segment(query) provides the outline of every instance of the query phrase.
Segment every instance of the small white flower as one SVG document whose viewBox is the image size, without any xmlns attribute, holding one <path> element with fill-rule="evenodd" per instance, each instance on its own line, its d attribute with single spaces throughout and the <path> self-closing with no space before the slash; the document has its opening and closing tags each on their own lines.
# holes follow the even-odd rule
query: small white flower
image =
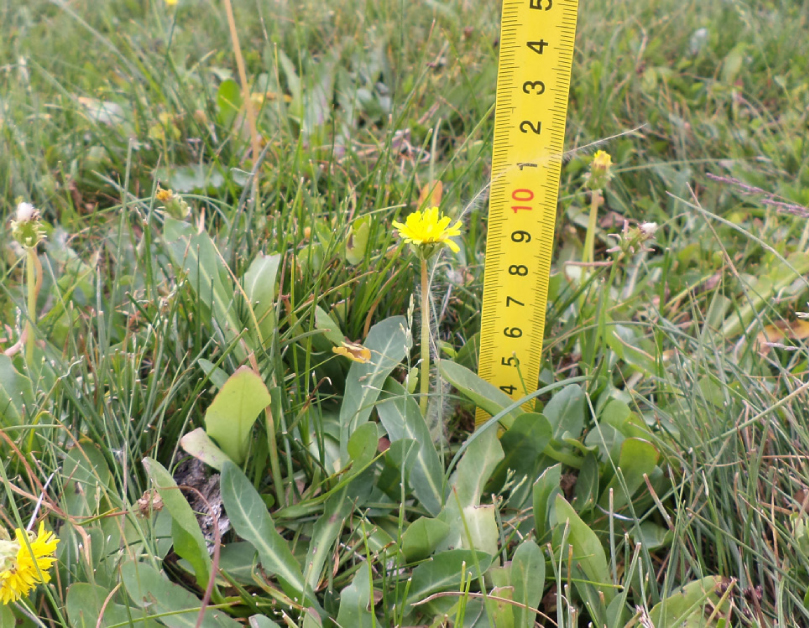
<svg viewBox="0 0 809 628">
<path fill-rule="evenodd" d="M 39 213 L 34 206 L 26 202 L 20 202 L 17 207 L 16 212 L 15 221 L 19 223 L 26 222 L 37 219 L 39 217 Z"/>
<path fill-rule="evenodd" d="M 656 222 L 647 222 L 640 225 L 640 230 L 646 238 L 652 238 L 655 234 L 659 227 Z"/>
</svg>

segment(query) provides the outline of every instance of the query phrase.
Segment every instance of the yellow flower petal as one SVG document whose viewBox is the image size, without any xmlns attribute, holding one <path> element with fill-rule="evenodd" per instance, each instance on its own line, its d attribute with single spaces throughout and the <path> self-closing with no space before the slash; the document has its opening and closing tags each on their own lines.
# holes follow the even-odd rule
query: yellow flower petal
<svg viewBox="0 0 809 628">
<path fill-rule="evenodd" d="M 371 353 L 369 349 L 359 344 L 343 342 L 341 347 L 333 347 L 332 351 L 336 354 L 341 355 L 361 364 L 369 363 L 371 359 Z"/>
<path fill-rule="evenodd" d="M 411 243 L 417 246 L 426 246 L 443 244 L 447 246 L 454 252 L 458 252 L 461 248 L 449 238 L 461 235 L 461 222 L 457 221 L 450 227 L 451 217 L 440 214 L 438 207 L 431 207 L 422 212 L 416 211 L 408 215 L 404 224 L 394 221 L 392 226 L 397 229 L 401 238 L 407 243 Z"/>
</svg>

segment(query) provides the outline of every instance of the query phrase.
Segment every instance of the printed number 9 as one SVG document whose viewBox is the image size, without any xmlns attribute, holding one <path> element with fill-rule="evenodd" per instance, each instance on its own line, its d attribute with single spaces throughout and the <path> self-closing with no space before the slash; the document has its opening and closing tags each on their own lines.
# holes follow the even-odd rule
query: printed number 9
<svg viewBox="0 0 809 628">
<path fill-rule="evenodd" d="M 519 230 L 515 231 L 511 234 L 511 238 L 513 242 L 518 243 L 526 242 L 527 243 L 531 241 L 531 235 L 525 231 Z"/>
<path fill-rule="evenodd" d="M 505 336 L 512 338 L 520 338 L 522 335 L 522 330 L 517 327 L 510 328 L 506 327 L 503 332 Z"/>
</svg>

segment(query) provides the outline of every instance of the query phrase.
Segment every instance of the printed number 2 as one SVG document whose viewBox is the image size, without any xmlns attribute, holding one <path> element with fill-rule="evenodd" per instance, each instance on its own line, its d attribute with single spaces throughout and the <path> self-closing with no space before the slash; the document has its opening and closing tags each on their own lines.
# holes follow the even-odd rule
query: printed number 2
<svg viewBox="0 0 809 628">
<path fill-rule="evenodd" d="M 528 133 L 528 128 L 536 134 L 541 134 L 541 121 L 537 121 L 536 126 L 531 122 L 526 120 L 521 122 L 519 126 L 520 130 L 524 133 Z"/>
</svg>

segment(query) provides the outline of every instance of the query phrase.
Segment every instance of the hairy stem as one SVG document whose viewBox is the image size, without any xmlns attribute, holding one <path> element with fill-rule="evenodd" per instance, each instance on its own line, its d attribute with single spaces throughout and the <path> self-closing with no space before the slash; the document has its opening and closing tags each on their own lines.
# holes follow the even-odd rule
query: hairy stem
<svg viewBox="0 0 809 628">
<path fill-rule="evenodd" d="M 421 341 L 420 348 L 421 354 L 420 379 L 420 407 L 422 415 L 426 418 L 428 406 L 429 382 L 430 360 L 430 312 L 429 293 L 428 266 L 427 260 L 422 258 L 421 263 Z"/>
<path fill-rule="evenodd" d="M 36 251 L 35 247 L 27 247 L 26 252 L 27 303 L 28 316 L 26 323 L 26 360 L 29 366 L 33 363 L 35 344 L 34 328 L 36 317 L 36 304 L 38 291 L 37 286 L 37 277 L 35 269 L 37 265 Z"/>
</svg>

